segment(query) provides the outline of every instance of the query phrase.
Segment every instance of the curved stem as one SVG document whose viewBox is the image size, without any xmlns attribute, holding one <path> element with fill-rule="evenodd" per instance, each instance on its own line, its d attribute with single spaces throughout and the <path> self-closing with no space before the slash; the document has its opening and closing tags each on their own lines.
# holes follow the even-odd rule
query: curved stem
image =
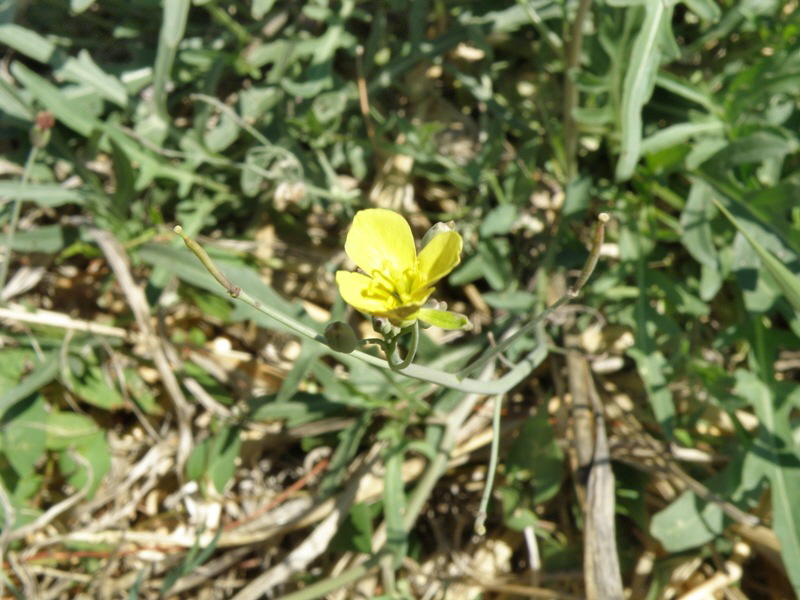
<svg viewBox="0 0 800 600">
<path fill-rule="evenodd" d="M 419 340 L 419 321 L 415 321 L 413 326 L 411 328 L 411 337 L 409 347 L 405 359 L 398 363 L 394 363 L 392 357 L 395 352 L 397 338 L 393 339 L 392 352 L 387 355 L 387 361 L 392 370 L 399 372 L 410 366 L 416 354 Z"/>
</svg>

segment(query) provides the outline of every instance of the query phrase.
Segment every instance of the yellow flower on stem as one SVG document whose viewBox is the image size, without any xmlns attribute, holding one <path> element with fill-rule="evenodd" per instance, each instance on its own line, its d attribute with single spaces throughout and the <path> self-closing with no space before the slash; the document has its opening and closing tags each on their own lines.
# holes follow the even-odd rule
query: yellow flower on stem
<svg viewBox="0 0 800 600">
<path fill-rule="evenodd" d="M 470 324 L 464 315 L 425 306 L 436 282 L 448 274 L 459 264 L 462 245 L 461 235 L 449 229 L 435 233 L 418 254 L 409 224 L 400 214 L 386 209 L 366 209 L 357 213 L 346 239 L 345 252 L 364 273 L 341 271 L 336 272 L 336 282 L 345 301 L 358 310 L 369 315 L 386 318 L 396 326 L 407 327 L 417 320 L 448 329 L 468 328 Z"/>
</svg>

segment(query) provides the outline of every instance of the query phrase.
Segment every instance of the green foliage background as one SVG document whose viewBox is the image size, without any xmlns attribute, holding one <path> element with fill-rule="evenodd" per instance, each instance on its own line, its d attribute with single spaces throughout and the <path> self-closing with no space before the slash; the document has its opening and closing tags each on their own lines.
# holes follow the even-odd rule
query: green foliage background
<svg viewBox="0 0 800 600">
<path fill-rule="evenodd" d="M 315 594 L 307 584 L 328 579 L 339 558 L 385 549 L 379 592 L 392 598 L 419 594 L 404 558 L 424 565 L 442 546 L 411 514 L 471 529 L 479 494 L 466 483 L 489 461 L 485 454 L 421 481 L 404 479 L 404 469 L 415 460 L 433 461 L 444 435 L 440 420 L 464 395 L 392 375 L 304 340 L 287 364 L 274 357 L 288 346 L 286 327 L 227 297 L 170 230 L 177 223 L 202 242 L 230 279 L 262 302 L 321 333 L 325 325 L 307 315 L 308 302 L 358 326 L 336 295 L 332 274 L 344 264 L 340 249 L 353 213 L 377 202 L 406 213 L 419 233 L 432 222 L 453 220 L 466 241 L 463 263 L 440 289 L 440 296 L 481 325 L 473 335 L 423 340 L 419 361 L 455 373 L 488 344 L 553 300 L 553 281 L 581 267 L 596 213 L 612 215 L 601 264 L 583 293 L 577 328 L 599 328 L 600 344 L 589 357 L 616 356 L 620 366 L 595 377 L 608 405 L 615 393 L 629 399 L 630 413 L 607 421 L 617 482 L 617 520 L 623 581 L 635 597 L 662 598 L 679 566 L 696 557 L 710 570 L 732 556 L 737 540 L 751 544 L 752 557 L 733 586 L 747 597 L 791 597 L 800 590 L 800 456 L 798 446 L 800 326 L 799 29 L 797 2 L 773 0 L 520 0 L 516 3 L 377 0 L 354 2 L 44 0 L 0 4 L 0 127 L 3 245 L 14 250 L 5 264 L 0 361 L 0 449 L 2 585 L 19 599 L 63 587 L 62 594 L 96 593 L 110 573 L 132 597 L 181 592 L 196 566 L 232 553 L 218 527 L 266 506 L 309 469 L 303 459 L 323 447 L 331 463 L 303 492 L 314 505 L 345 497 L 362 461 L 376 460 L 384 474 L 379 495 L 350 505 L 327 554 L 274 586 L 275 593 Z M 512 363 L 536 348 L 537 371 L 506 395 L 508 444 L 501 445 L 499 477 L 487 521 L 491 538 L 532 528 L 541 541 L 541 574 L 580 569 L 582 516 L 567 430 L 547 406 L 562 395 L 562 323 L 554 320 L 516 344 L 506 354 Z M 122 541 L 101 541 L 101 530 L 174 531 L 179 525 L 197 538 L 160 560 L 142 563 Z M 117 248 L 167 353 L 179 392 L 167 386 L 108 250 Z M 679 465 L 674 448 L 697 450 L 707 462 L 679 462 L 684 478 L 672 479 L 624 449 L 629 423 L 671 466 Z M 205 523 L 162 500 L 194 480 L 196 501 L 213 504 L 226 497 L 246 507 Z M 162 471 L 146 486 L 125 478 L 157 446 L 179 471 Z M 267 568 L 244 563 L 261 548 L 241 543 L 227 572 L 243 586 Z M 211 369 L 207 351 L 219 336 L 232 340 L 243 365 Z M 137 488 L 156 495 L 156 513 L 114 513 L 113 503 L 141 502 Z M 278 561 L 315 530 L 307 525 L 292 537 L 268 537 Z M 508 581 L 524 583 L 529 563 L 518 536 Z M 273 479 L 256 477 L 261 495 L 245 499 L 242 484 L 266 464 Z M 634 566 L 648 552 L 657 560 L 645 581 L 634 580 Z M 543 579 L 542 588 L 583 595 L 582 590 Z M 46 575 L 37 562 L 87 577 Z M 44 110 L 56 123 L 46 134 L 35 123 Z M 138 542 L 146 550 L 173 546 L 154 537 Z M 460 517 L 442 507 L 442 500 L 465 506 Z M 457 542 L 474 551 L 481 544 L 465 534 Z M 181 389 L 190 412 L 180 417 Z"/>
</svg>

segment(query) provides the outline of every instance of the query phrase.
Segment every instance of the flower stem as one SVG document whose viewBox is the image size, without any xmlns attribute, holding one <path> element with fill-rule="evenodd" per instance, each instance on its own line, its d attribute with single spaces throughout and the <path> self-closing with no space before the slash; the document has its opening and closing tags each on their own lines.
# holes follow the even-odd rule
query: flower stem
<svg viewBox="0 0 800 600">
<path fill-rule="evenodd" d="M 402 333 L 392 340 L 391 346 L 392 350 L 387 356 L 387 360 L 393 371 L 399 372 L 411 365 L 417 351 L 419 339 L 419 321 L 415 321 L 411 328 L 411 337 L 409 347 L 405 359 L 398 363 L 394 363 L 392 357 L 394 355 L 396 348 L 396 341 Z"/>
<path fill-rule="evenodd" d="M 488 505 L 492 494 L 497 466 L 499 461 L 499 448 L 501 437 L 501 430 L 500 426 L 501 416 L 501 411 L 504 395 L 498 395 L 494 399 L 493 422 L 493 433 L 491 443 L 490 456 L 490 460 L 486 477 L 484 490 L 481 500 L 479 509 L 474 526 L 474 530 L 477 535 L 482 536 L 486 533 L 485 523 L 488 512 Z"/>
</svg>

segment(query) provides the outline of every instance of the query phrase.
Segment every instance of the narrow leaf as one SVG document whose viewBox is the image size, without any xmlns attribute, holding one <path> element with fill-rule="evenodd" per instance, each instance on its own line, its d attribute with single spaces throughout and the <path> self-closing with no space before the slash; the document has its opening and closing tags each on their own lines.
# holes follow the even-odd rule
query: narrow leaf
<svg viewBox="0 0 800 600">
<path fill-rule="evenodd" d="M 642 109 L 651 96 L 662 55 L 661 42 L 662 28 L 668 25 L 671 19 L 672 7 L 666 8 L 664 1 L 645 3 L 645 18 L 631 52 L 632 59 L 624 79 L 620 112 L 621 124 L 621 150 L 616 169 L 616 180 L 623 181 L 630 178 L 641 155 L 642 131 Z"/>
</svg>

